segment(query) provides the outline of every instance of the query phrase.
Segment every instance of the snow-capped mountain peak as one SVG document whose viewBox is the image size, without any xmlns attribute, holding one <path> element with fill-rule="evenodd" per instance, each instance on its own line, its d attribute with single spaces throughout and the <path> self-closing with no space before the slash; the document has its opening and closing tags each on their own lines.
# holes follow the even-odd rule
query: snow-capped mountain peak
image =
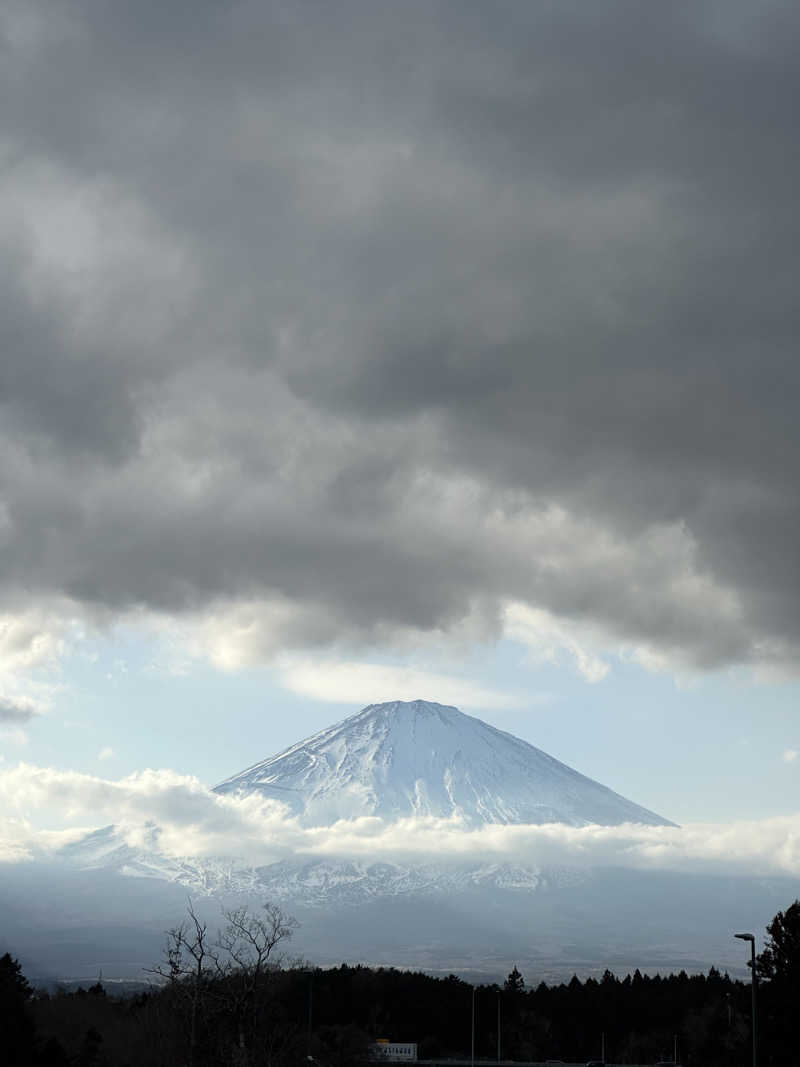
<svg viewBox="0 0 800 1067">
<path fill-rule="evenodd" d="M 231 777 L 216 787 L 218 793 L 255 792 L 280 800 L 307 825 L 328 825 L 339 819 L 373 814 L 389 820 L 412 816 L 454 817 L 471 826 L 492 823 L 563 823 L 574 826 L 591 824 L 614 825 L 629 822 L 669 826 L 668 821 L 579 773 L 526 742 L 450 706 L 422 700 L 371 704 L 356 714 Z"/>
</svg>

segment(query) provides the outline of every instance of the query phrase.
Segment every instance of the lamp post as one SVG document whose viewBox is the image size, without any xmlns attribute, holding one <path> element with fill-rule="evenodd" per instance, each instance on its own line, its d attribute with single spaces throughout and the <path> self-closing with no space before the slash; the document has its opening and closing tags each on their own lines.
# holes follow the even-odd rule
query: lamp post
<svg viewBox="0 0 800 1067">
<path fill-rule="evenodd" d="M 750 963 L 751 971 L 752 999 L 752 1063 L 753 1067 L 758 1067 L 757 1017 L 757 982 L 755 948 L 755 939 L 753 933 L 740 933 L 733 935 L 738 939 L 749 942 L 751 947 L 751 959 Z"/>
<path fill-rule="evenodd" d="M 475 1002 L 476 990 L 474 984 L 472 987 L 472 1000 L 471 1023 L 471 1067 L 474 1067 L 475 1059 Z"/>
<path fill-rule="evenodd" d="M 310 968 L 305 968 L 300 972 L 308 976 L 307 1017 L 307 1059 L 312 1060 L 311 1052 L 312 1036 L 312 1019 L 313 997 L 313 983 L 314 969 Z"/>
<path fill-rule="evenodd" d="M 501 1063 L 501 992 L 498 988 L 497 995 L 497 1062 Z"/>
</svg>

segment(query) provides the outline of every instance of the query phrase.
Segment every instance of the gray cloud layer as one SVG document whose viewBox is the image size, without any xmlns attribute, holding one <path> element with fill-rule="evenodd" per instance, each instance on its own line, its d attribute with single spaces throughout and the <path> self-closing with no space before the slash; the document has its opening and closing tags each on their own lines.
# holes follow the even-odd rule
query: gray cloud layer
<svg viewBox="0 0 800 1067">
<path fill-rule="evenodd" d="M 381 642 L 407 632 L 450 630 L 478 616 L 484 632 L 497 632 L 502 603 L 517 600 L 697 667 L 749 661 L 790 667 L 800 644 L 798 446 L 796 130 L 798 15 L 789 4 L 530 5 L 343 3 L 122 4 L 87 0 L 63 9 L 7 2 L 0 17 L 0 91 L 4 100 L 0 224 L 0 533 L 6 602 L 62 597 L 101 614 L 146 610 L 178 615 L 247 602 L 264 624 L 264 650 L 344 639 Z"/>
</svg>

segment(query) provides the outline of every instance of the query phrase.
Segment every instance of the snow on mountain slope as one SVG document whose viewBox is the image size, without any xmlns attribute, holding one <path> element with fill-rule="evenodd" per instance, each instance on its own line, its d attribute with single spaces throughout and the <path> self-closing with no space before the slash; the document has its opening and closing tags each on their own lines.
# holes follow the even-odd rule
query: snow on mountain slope
<svg viewBox="0 0 800 1067">
<path fill-rule="evenodd" d="M 316 908 L 357 905 L 370 900 L 411 895 L 434 896 L 472 889 L 493 888 L 527 892 L 570 885 L 586 877 L 585 873 L 563 868 L 533 868 L 505 862 L 467 863 L 443 865 L 432 863 L 417 864 L 315 858 L 282 860 L 259 868 L 245 862 L 211 858 L 169 857 L 159 852 L 155 836 L 148 846 L 136 849 L 126 844 L 123 835 L 112 824 L 60 849 L 59 859 L 78 870 L 100 870 L 138 878 L 151 879 L 180 885 L 197 897 L 257 896 L 277 902 Z"/>
<path fill-rule="evenodd" d="M 546 823 L 617 825 L 626 822 L 668 826 L 667 821 L 575 771 L 531 745 L 451 707 L 423 701 L 371 705 L 355 715 L 217 785 L 217 793 L 258 793 L 281 800 L 305 825 L 324 826 L 343 818 L 374 814 L 388 821 L 409 816 L 458 817 L 464 825 Z M 147 830 L 143 847 L 133 848 L 113 825 L 91 833 L 60 851 L 61 859 L 74 868 L 113 870 L 124 875 L 179 884 L 199 895 L 254 894 L 313 907 L 358 904 L 368 900 L 458 892 L 481 887 L 527 892 L 564 886 L 585 873 L 469 860 L 462 864 L 414 863 L 295 856 L 267 866 L 255 867 L 245 855 L 239 860 L 166 856 L 160 852 L 158 827 Z"/>
<path fill-rule="evenodd" d="M 450 706 L 420 700 L 369 705 L 360 712 L 218 784 L 217 793 L 256 792 L 282 801 L 307 825 L 328 825 L 339 819 L 373 814 L 388 820 L 412 816 L 459 817 L 468 827 L 488 823 L 541 824 L 555 822 L 579 827 L 590 824 L 613 825 L 629 822 L 651 825 L 673 825 L 669 821 L 588 778 L 531 745 Z"/>
<path fill-rule="evenodd" d="M 82 870 L 100 870 L 137 878 L 154 879 L 179 885 L 201 896 L 217 896 L 229 893 L 261 893 L 263 889 L 262 881 L 255 868 L 244 860 L 237 861 L 220 858 L 178 857 L 166 855 L 159 850 L 157 828 L 153 827 L 141 848 L 128 845 L 116 826 L 110 825 L 89 833 L 77 841 L 58 849 L 58 858 L 70 866 Z"/>
</svg>

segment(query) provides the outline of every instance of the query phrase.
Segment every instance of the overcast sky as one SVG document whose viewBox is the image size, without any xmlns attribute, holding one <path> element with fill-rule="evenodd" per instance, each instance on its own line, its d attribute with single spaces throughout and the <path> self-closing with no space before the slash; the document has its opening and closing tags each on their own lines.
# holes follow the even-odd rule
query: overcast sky
<svg viewBox="0 0 800 1067">
<path fill-rule="evenodd" d="M 798 212 L 799 11 L 790 3 L 353 2 L 149 2 L 0 0 L 0 748 L 3 759 L 115 777 L 163 766 L 213 783 L 372 701 L 419 697 L 455 704 L 521 736 L 633 799 L 677 821 L 785 815 L 799 810 L 800 577 Z"/>
</svg>

